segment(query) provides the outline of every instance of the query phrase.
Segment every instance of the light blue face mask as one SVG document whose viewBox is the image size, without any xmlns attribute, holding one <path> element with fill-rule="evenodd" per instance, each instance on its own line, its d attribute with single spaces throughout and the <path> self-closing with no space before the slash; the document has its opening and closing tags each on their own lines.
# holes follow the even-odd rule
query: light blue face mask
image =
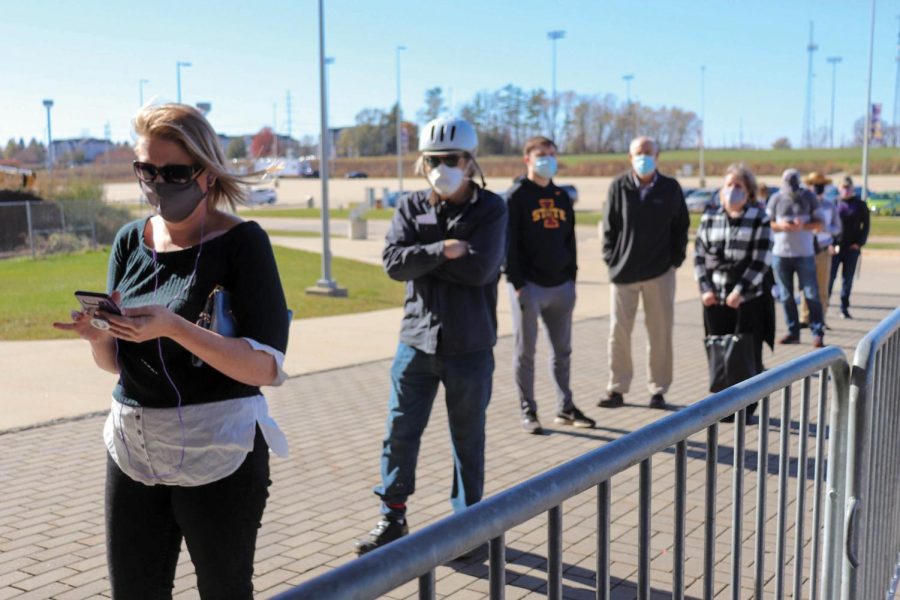
<svg viewBox="0 0 900 600">
<path fill-rule="evenodd" d="M 551 179 L 557 172 L 558 168 L 557 159 L 553 156 L 542 156 L 540 157 L 536 157 L 534 161 L 534 173 L 539 176 L 546 179 Z"/>
<path fill-rule="evenodd" d="M 655 158 L 654 156 L 641 154 L 632 158 L 632 167 L 639 177 L 645 177 L 653 173 L 656 169 Z"/>
</svg>

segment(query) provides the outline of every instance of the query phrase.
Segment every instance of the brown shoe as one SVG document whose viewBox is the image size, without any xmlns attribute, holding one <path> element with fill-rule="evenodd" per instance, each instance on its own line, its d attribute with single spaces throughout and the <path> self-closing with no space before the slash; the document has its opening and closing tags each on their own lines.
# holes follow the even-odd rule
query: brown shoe
<svg viewBox="0 0 900 600">
<path fill-rule="evenodd" d="M 786 335 L 778 340 L 778 343 L 783 345 L 798 344 L 801 342 L 799 336 Z"/>
<path fill-rule="evenodd" d="M 821 336 L 814 336 L 812 344 L 814 348 L 820 348 L 824 347 L 823 337 Z"/>
</svg>

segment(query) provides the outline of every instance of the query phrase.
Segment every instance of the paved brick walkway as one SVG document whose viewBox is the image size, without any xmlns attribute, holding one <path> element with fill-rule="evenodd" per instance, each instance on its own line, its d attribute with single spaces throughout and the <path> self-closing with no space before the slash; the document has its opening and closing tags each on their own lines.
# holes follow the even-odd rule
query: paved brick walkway
<svg viewBox="0 0 900 600">
<path fill-rule="evenodd" d="M 386 403 L 389 360 L 294 378 L 270 395 L 272 411 L 288 435 L 293 451 L 289 460 L 272 459 L 273 485 L 258 544 L 255 584 L 259 597 L 267 597 L 352 559 L 352 541 L 374 525 L 378 505 L 370 487 L 376 482 Z M 103 527 L 103 482 L 105 450 L 101 440 L 102 417 L 92 417 L 0 435 L 0 597 L 72 600 L 108 596 Z M 520 431 L 511 368 L 511 338 L 500 339 L 496 351 L 495 393 L 488 413 L 487 494 L 492 494 L 631 431 L 661 415 L 646 407 L 643 322 L 635 328 L 636 379 L 626 407 L 606 412 L 595 405 L 606 384 L 607 318 L 578 322 L 574 329 L 573 382 L 576 403 L 599 422 L 596 430 L 575 430 L 552 425 L 553 395 L 546 368 L 538 371 L 537 392 L 548 436 L 527 436 Z M 448 514 L 451 467 L 445 412 L 437 404 L 422 445 L 416 494 L 410 501 L 410 522 L 415 529 Z M 566 598 L 590 598 L 594 569 L 595 497 L 587 492 L 564 504 L 564 578 Z M 637 551 L 636 470 L 613 479 L 612 572 L 616 598 L 633 598 Z M 676 381 L 667 399 L 677 408 L 705 396 L 706 378 L 699 307 L 692 302 L 676 306 Z M 508 532 L 508 598 L 537 598 L 544 594 L 546 543 L 543 517 Z M 661 531 L 652 538 L 654 597 L 668 597 L 671 568 L 671 525 L 672 456 L 664 454 L 654 461 L 653 526 Z M 827 341 L 841 346 L 850 356 L 858 338 L 897 306 L 897 295 L 858 294 L 852 322 L 835 319 Z M 438 568 L 439 596 L 457 599 L 486 597 L 488 569 L 480 562 Z M 702 486 L 689 485 L 686 577 L 690 596 L 699 597 L 702 566 Z M 730 523 L 731 425 L 720 428 L 719 523 Z M 197 598 L 194 576 L 186 551 L 182 552 L 176 583 L 176 598 Z M 720 559 L 716 591 L 727 591 L 729 529 L 717 528 Z M 689 481 L 702 482 L 704 451 L 700 437 L 689 441 Z M 765 360 L 769 367 L 810 350 L 808 345 L 766 350 Z M 752 511 L 745 520 L 745 584 L 752 584 Z M 410 597 L 415 589 L 411 584 L 391 593 L 390 598 Z M 748 470 L 746 495 L 753 497 L 755 476 Z M 755 446 L 755 434 L 748 430 L 748 455 Z M 540 341 L 539 364 L 545 364 L 544 342 Z M 774 475 L 770 467 L 770 493 L 774 494 Z M 766 535 L 774 542 L 774 527 Z"/>
</svg>

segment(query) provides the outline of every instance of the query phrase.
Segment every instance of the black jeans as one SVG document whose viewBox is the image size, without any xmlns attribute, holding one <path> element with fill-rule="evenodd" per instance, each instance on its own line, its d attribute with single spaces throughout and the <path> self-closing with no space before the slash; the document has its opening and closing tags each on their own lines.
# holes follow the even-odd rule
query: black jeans
<svg viewBox="0 0 900 600">
<path fill-rule="evenodd" d="M 196 573 L 199 592 L 203 599 L 252 599 L 252 577 L 256 538 L 268 495 L 269 477 L 268 448 L 258 428 L 253 448 L 237 471 L 225 478 L 203 486 L 185 487 L 160 485 L 148 486 L 131 479 L 108 457 L 106 500 L 107 555 L 113 598 L 120 600 L 152 600 L 172 598 L 175 572 L 182 539 L 186 541 Z"/>
</svg>

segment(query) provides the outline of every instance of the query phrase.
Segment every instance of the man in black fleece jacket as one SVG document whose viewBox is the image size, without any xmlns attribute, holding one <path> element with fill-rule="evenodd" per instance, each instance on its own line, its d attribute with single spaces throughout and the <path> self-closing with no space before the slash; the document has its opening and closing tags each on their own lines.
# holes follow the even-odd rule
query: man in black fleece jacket
<svg viewBox="0 0 900 600">
<path fill-rule="evenodd" d="M 633 170 L 612 181 L 604 213 L 603 232 L 603 259 L 609 267 L 611 293 L 609 351 L 609 379 L 606 398 L 600 400 L 598 406 L 612 408 L 625 404 L 623 395 L 629 391 L 633 373 L 630 340 L 639 298 L 643 300 L 648 338 L 648 387 L 651 394 L 650 407 L 665 408 L 664 395 L 672 382 L 675 271 L 684 262 L 690 221 L 681 187 L 675 179 L 660 174 L 655 167 L 659 151 L 654 139 L 640 136 L 631 142 L 629 153 Z"/>
<path fill-rule="evenodd" d="M 576 259 L 575 214 L 568 194 L 553 183 L 552 178 L 557 172 L 556 145 L 548 137 L 536 136 L 526 142 L 523 154 L 528 176 L 517 181 L 508 197 L 509 241 L 505 273 L 508 283 L 515 341 L 514 368 L 522 415 L 522 427 L 529 434 L 543 434 L 537 415 L 537 406 L 534 396 L 534 358 L 539 316 L 544 323 L 552 349 L 550 365 L 556 388 L 557 404 L 555 423 L 590 428 L 596 424 L 573 404 L 570 384 L 571 329 L 575 298 Z"/>
</svg>

